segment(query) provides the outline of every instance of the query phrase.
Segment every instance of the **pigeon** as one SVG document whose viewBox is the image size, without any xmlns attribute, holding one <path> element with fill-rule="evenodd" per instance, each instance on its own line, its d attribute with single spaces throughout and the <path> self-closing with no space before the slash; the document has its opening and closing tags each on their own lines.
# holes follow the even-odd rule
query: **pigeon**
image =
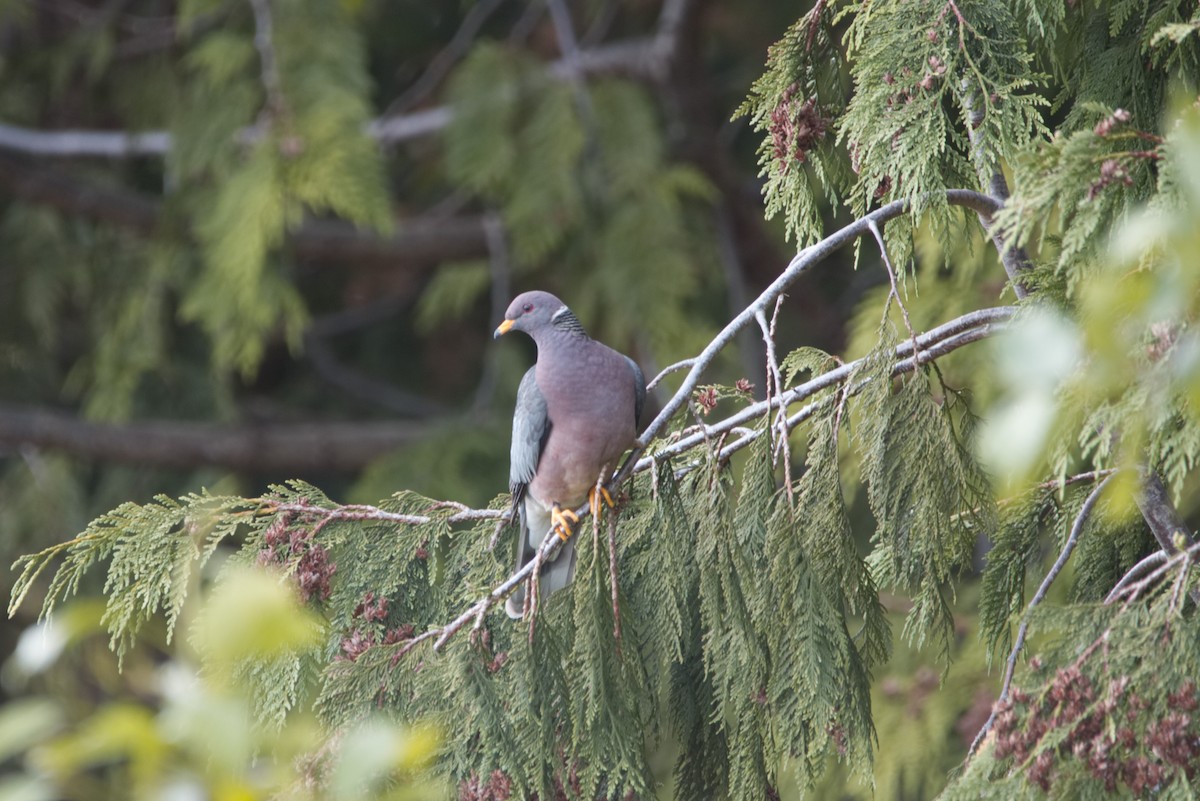
<svg viewBox="0 0 1200 801">
<path fill-rule="evenodd" d="M 517 570 L 530 561 L 552 528 L 565 543 L 553 560 L 542 567 L 540 591 L 545 598 L 572 582 L 577 557 L 570 537 L 578 518 L 573 510 L 587 500 L 595 516 L 602 501 L 612 508 L 613 500 L 599 483 L 608 479 L 620 456 L 634 445 L 647 390 L 643 374 L 636 362 L 588 336 L 576 316 L 561 300 L 546 291 L 529 291 L 514 298 L 494 336 L 522 330 L 534 340 L 538 352 L 536 364 L 526 372 L 519 387 L 513 421 L 510 470 L 510 491 L 520 522 Z M 514 619 L 523 617 L 526 593 L 523 586 L 507 599 L 506 612 Z"/>
</svg>

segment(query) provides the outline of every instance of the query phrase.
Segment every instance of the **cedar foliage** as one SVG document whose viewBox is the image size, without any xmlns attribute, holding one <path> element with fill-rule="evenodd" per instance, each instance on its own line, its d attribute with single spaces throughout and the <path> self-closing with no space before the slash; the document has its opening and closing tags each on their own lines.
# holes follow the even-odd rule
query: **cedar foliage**
<svg viewBox="0 0 1200 801">
<path fill-rule="evenodd" d="M 820 2 L 783 36 L 743 109 L 759 132 L 768 204 L 803 248 L 823 236 L 819 197 L 858 216 L 898 198 L 910 205 L 884 232 L 888 254 L 902 266 L 931 234 L 953 272 L 960 242 L 980 237 L 977 222 L 951 209 L 946 188 L 991 189 L 994 172 L 1009 169 L 1012 193 L 992 232 L 1029 250 L 1028 298 L 1014 327 L 1051 323 L 1077 354 L 1065 374 L 1038 376 L 1038 354 L 1008 345 L 1033 373 L 1005 388 L 1011 404 L 1033 395 L 1047 424 L 999 468 L 980 463 L 970 394 L 948 380 L 939 361 L 893 378 L 894 351 L 912 337 L 887 300 L 869 352 L 849 378 L 806 397 L 814 409 L 792 439 L 797 464 L 782 472 L 767 418 L 755 422 L 757 437 L 731 464 L 716 441 L 666 456 L 671 440 L 734 388 L 701 393 L 649 447 L 655 463 L 631 479 L 619 515 L 578 531 L 579 571 L 573 587 L 542 606 L 534 624 L 513 624 L 492 611 L 438 649 L 420 635 L 455 618 L 508 576 L 511 549 L 490 547 L 504 495 L 475 523 L 453 519 L 459 509 L 404 491 L 369 507 L 339 505 L 314 486 L 292 481 L 251 499 L 203 493 L 123 505 L 92 522 L 75 540 L 22 559 L 12 609 L 48 570 L 47 615 L 97 566 L 107 571 L 105 623 L 119 657 L 152 617 L 173 623 L 201 568 L 223 547 L 235 549 L 231 564 L 279 564 L 329 627 L 326 641 L 242 667 L 257 688 L 261 718 L 278 723 L 311 705 L 332 735 L 377 709 L 402 721 L 435 721 L 448 737 L 439 768 L 477 798 L 497 771 L 517 797 L 646 798 L 659 792 L 650 754 L 665 742 L 679 744 L 670 784 L 676 797 L 773 798 L 784 783 L 810 788 L 835 761 L 869 775 L 876 745 L 869 683 L 896 645 L 881 592 L 909 598 L 902 636 L 939 654 L 953 673 L 954 605 L 980 539 L 992 543 L 980 583 L 980 636 L 1001 665 L 1020 621 L 1041 634 L 1038 657 L 1021 666 L 991 732 L 942 797 L 1096 798 L 1115 791 L 1192 798 L 1200 765 L 1194 673 L 1199 655 L 1188 532 L 1178 532 L 1158 580 L 1107 600 L 1120 578 L 1159 547 L 1130 506 L 1142 470 L 1159 474 L 1176 502 L 1189 501 L 1200 440 L 1196 320 L 1200 277 L 1193 263 L 1200 198 L 1200 113 L 1168 99 L 1173 86 L 1193 100 L 1199 44 L 1184 2 Z M 657 126 L 637 90 L 620 82 L 548 86 L 521 56 L 483 44 L 459 70 L 452 94 L 462 110 L 447 138 L 447 170 L 461 185 L 498 206 L 520 263 L 575 255 L 594 272 L 578 293 L 601 304 L 634 286 L 645 291 L 621 313 L 677 315 L 665 341 L 683 343 L 687 292 L 678 204 L 706 191 L 694 174 L 666 163 Z M 280 55 L 290 106 L 247 155 L 202 150 L 221 137 L 182 135 L 173 170 L 209 175 L 212 185 L 190 200 L 212 215 L 197 231 L 206 253 L 183 307 L 209 334 L 216 364 L 244 367 L 260 356 L 264 330 L 303 315 L 276 276 L 272 255 L 299 208 L 324 209 L 377 225 L 384 197 L 360 129 L 365 113 L 356 52 L 331 19 L 329 38 Z M 186 87 L 229 97 L 229 119 L 203 121 L 230 135 L 261 107 L 248 35 L 213 31 L 191 49 Z M 1073 598 L 1024 611 L 1047 552 L 1057 553 L 1077 526 Z M 786 390 L 832 369 L 826 356 L 807 349 L 785 360 Z M 214 288 L 232 277 L 273 302 L 244 318 Z M 849 519 L 847 495 L 864 496 L 876 523 L 864 554 Z M 292 162 L 279 156 L 292 125 L 313 145 Z M 1090 517 L 1079 517 L 1099 475 L 1117 476 Z M 441 280 L 484 286 L 462 269 Z M 536 162 L 545 180 L 518 180 Z M 146 299 L 125 315 L 155 315 Z M 639 232 L 648 218 L 674 223 Z"/>
</svg>

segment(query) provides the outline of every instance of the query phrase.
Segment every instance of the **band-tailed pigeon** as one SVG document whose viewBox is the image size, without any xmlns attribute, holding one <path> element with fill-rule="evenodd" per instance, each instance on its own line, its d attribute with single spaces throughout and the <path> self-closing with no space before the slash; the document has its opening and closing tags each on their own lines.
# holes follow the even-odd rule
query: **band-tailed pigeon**
<svg viewBox="0 0 1200 801">
<path fill-rule="evenodd" d="M 542 568 L 541 591 L 547 595 L 565 587 L 573 579 L 576 555 L 570 537 L 577 518 L 573 510 L 587 498 L 595 515 L 602 499 L 594 491 L 601 473 L 607 478 L 621 454 L 633 445 L 646 393 L 644 377 L 636 362 L 589 337 L 570 309 L 554 295 L 539 290 L 521 294 L 512 301 L 495 333 L 496 338 L 512 330 L 524 331 L 537 343 L 537 363 L 525 373 L 519 387 L 514 416 L 511 448 L 510 489 L 521 523 L 517 570 L 531 560 L 552 526 L 565 542 L 554 560 Z M 507 599 L 506 610 L 511 618 L 523 616 L 524 594 L 523 587 Z M 603 490 L 603 500 L 611 506 L 612 501 Z"/>
</svg>

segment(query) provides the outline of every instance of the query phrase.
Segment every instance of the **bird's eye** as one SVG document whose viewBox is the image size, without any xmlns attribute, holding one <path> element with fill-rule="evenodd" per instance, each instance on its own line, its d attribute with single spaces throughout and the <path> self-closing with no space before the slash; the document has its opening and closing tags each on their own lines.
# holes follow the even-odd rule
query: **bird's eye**
<svg viewBox="0 0 1200 801">
<path fill-rule="evenodd" d="M 527 313 L 532 311 L 534 307 L 532 304 L 531 304 L 526 303 L 522 308 L 523 312 Z"/>
</svg>

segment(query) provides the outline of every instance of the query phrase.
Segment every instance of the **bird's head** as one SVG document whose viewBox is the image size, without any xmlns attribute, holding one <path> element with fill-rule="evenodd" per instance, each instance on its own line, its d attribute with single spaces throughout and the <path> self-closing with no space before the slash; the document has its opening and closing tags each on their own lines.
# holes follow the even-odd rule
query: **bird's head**
<svg viewBox="0 0 1200 801">
<path fill-rule="evenodd" d="M 571 329 L 578 328 L 578 322 L 565 304 L 555 296 L 545 291 L 531 291 L 520 294 L 512 301 L 505 314 L 505 318 L 495 330 L 493 337 L 497 338 L 511 330 L 523 331 L 536 339 L 539 334 L 550 330 L 555 327 Z"/>
</svg>

